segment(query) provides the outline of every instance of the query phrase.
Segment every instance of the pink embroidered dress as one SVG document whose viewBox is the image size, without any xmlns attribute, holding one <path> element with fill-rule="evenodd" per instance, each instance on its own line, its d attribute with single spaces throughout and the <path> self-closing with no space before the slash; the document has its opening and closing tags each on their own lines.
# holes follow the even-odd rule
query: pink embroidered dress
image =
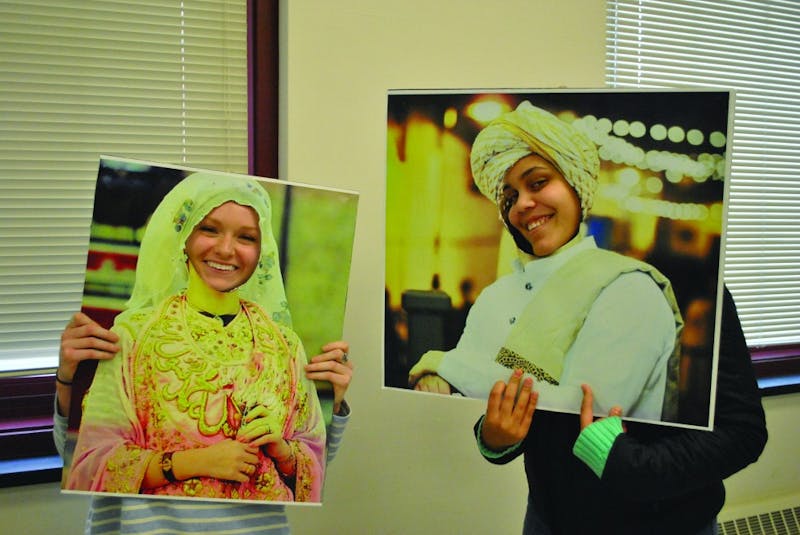
<svg viewBox="0 0 800 535">
<path fill-rule="evenodd" d="M 143 492 L 162 495 L 277 501 L 320 501 L 324 467 L 325 428 L 313 383 L 304 378 L 303 365 L 306 361 L 302 345 L 294 332 L 273 322 L 259 306 L 242 300 L 240 312 L 227 326 L 190 308 L 184 294 L 166 299 L 156 310 L 146 310 L 130 315 L 129 321 L 115 327 L 124 348 L 113 360 L 101 363 L 85 403 L 85 410 L 67 488 L 120 493 L 138 493 L 150 458 L 163 452 L 205 447 L 227 438 L 235 438 L 245 413 L 260 405 L 269 409 L 271 432 L 280 432 L 292 448 L 297 460 L 296 474 L 289 482 L 281 476 L 271 458 L 259 449 L 259 461 L 255 473 L 246 484 L 200 476 Z"/>
</svg>

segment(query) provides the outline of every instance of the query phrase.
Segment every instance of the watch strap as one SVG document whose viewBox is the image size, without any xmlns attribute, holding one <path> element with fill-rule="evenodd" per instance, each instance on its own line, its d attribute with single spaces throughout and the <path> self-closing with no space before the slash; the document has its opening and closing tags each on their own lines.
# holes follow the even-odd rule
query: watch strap
<svg viewBox="0 0 800 535">
<path fill-rule="evenodd" d="M 172 457 L 174 452 L 163 452 L 160 461 L 160 465 L 164 477 L 168 482 L 173 483 L 177 482 L 176 478 L 173 471 Z"/>
</svg>

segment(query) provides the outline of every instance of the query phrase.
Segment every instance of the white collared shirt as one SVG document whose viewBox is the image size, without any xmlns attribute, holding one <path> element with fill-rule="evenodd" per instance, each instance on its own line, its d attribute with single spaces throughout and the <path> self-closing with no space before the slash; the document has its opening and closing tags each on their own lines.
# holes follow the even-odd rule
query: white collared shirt
<svg viewBox="0 0 800 535">
<path fill-rule="evenodd" d="M 588 383 L 593 387 L 596 414 L 605 416 L 613 405 L 621 405 L 625 416 L 638 419 L 660 420 L 667 373 L 667 362 L 673 350 L 676 334 L 673 312 L 656 283 L 647 274 L 635 272 L 623 274 L 603 290 L 592 306 L 581 330 L 567 353 L 559 386 L 535 382 L 535 389 L 540 392 L 538 409 L 578 413 L 582 396 L 580 383 Z M 549 277 L 576 254 L 596 246 L 593 238 L 588 237 L 553 255 L 523 263 L 515 259 L 514 271 L 484 289 L 470 310 L 464 331 L 456 347 L 445 355 L 438 369 L 438 374 L 466 396 L 486 399 L 495 381 L 508 381 L 512 371 L 496 363 L 494 359 L 517 319 Z"/>
</svg>

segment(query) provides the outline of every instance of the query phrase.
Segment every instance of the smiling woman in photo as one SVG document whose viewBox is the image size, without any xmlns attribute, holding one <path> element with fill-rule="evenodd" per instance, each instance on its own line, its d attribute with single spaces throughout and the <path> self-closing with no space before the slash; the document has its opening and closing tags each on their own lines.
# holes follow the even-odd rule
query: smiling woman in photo
<svg viewBox="0 0 800 535">
<path fill-rule="evenodd" d="M 582 399 L 581 383 L 592 383 L 596 413 L 605 414 L 617 404 L 628 417 L 671 421 L 677 413 L 678 340 L 683 323 L 669 280 L 650 264 L 598 247 L 585 224 L 597 188 L 600 165 L 596 146 L 581 130 L 527 101 L 491 122 L 476 137 L 470 154 L 473 178 L 481 193 L 494 203 L 518 250 L 513 272 L 485 288 L 473 304 L 457 347 L 449 351 L 428 351 L 410 371 L 409 383 L 418 390 L 443 393 L 456 391 L 470 397 L 488 398 L 494 383 L 507 380 L 512 369 L 519 369 L 534 379 L 534 388 L 548 408 L 575 412 Z"/>
<path fill-rule="evenodd" d="M 112 331 L 118 335 L 120 351 L 112 359 L 101 362 L 86 398 L 75 452 L 66 488 L 78 490 L 269 501 L 321 501 L 326 439 L 324 419 L 313 381 L 306 377 L 307 358 L 300 340 L 292 330 L 271 224 L 271 208 L 268 195 L 256 180 L 200 172 L 188 176 L 166 195 L 150 219 L 142 241 L 133 291 L 125 310 L 116 318 Z"/>
</svg>

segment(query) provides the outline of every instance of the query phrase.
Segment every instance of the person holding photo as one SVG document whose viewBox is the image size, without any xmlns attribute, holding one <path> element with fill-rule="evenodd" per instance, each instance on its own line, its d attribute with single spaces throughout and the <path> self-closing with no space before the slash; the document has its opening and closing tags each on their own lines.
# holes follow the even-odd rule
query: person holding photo
<svg viewBox="0 0 800 535">
<path fill-rule="evenodd" d="M 524 103 L 515 111 L 489 124 L 477 137 L 472 150 L 473 174 L 483 193 L 498 200 L 501 216 L 527 261 L 515 273 L 487 288 L 473 307 L 461 342 L 436 367 L 437 374 L 458 387 L 488 389 L 486 412 L 473 427 L 481 455 L 492 463 L 505 464 L 523 455 L 529 490 L 524 535 L 551 535 L 592 533 L 712 535 L 716 529 L 716 515 L 725 501 L 722 480 L 758 459 L 767 438 L 764 415 L 745 340 L 731 294 L 724 288 L 714 426 L 711 431 L 630 421 L 623 426 L 621 416 L 665 421 L 674 416 L 671 367 L 682 325 L 668 281 L 646 264 L 596 248 L 579 222 L 586 217 L 596 185 L 598 166 L 595 146 L 578 131 L 544 111 Z M 514 369 L 508 379 L 508 370 L 493 369 L 496 363 L 468 352 L 473 345 Z M 555 399 L 562 412 L 535 410 L 546 395 L 549 409 Z M 562 387 L 568 387 L 573 398 L 554 398 Z M 595 422 L 594 414 L 610 415 Z"/>
<path fill-rule="evenodd" d="M 500 216 L 519 250 L 513 271 L 485 288 L 472 306 L 457 346 L 448 352 L 428 351 L 410 371 L 409 382 L 418 390 L 443 393 L 457 392 L 470 397 L 488 398 L 495 381 L 506 380 L 510 369 L 519 369 L 536 379 L 535 388 L 547 408 L 572 411 L 581 404 L 581 383 L 590 382 L 595 386 L 595 411 L 606 414 L 613 404 L 619 404 L 628 416 L 651 420 L 672 420 L 677 414 L 678 341 L 683 323 L 670 282 L 650 264 L 597 247 L 585 224 L 597 188 L 600 166 L 596 145 L 577 128 L 527 101 L 488 124 L 475 138 L 470 154 L 474 181 L 482 193 L 498 206 Z"/>
<path fill-rule="evenodd" d="M 110 359 L 100 362 L 84 403 L 80 430 L 65 488 L 76 490 L 268 501 L 320 501 L 325 461 L 326 432 L 322 412 L 313 382 L 306 377 L 306 356 L 299 338 L 289 326 L 289 316 L 271 223 L 270 201 L 264 189 L 254 180 L 199 171 L 180 181 L 164 198 L 151 217 L 142 240 L 133 291 L 124 311 L 118 315 L 111 330 L 118 338 L 119 351 Z M 76 317 L 74 327 L 87 322 Z"/>
<path fill-rule="evenodd" d="M 630 421 L 622 423 L 623 411 L 616 405 L 609 410 L 609 417 L 594 420 L 593 393 L 589 384 L 582 385 L 583 395 L 579 415 L 535 410 L 538 396 L 532 389 L 533 381 L 516 370 L 507 382 L 499 381 L 493 386 L 485 413 L 473 427 L 479 450 L 485 459 L 495 464 L 505 464 L 523 455 L 529 492 L 522 535 L 577 535 L 587 533 L 713 535 L 717 533 L 717 516 L 725 501 L 724 480 L 758 459 L 767 441 L 765 416 L 749 353 L 732 295 L 724 288 L 713 430 L 703 430 Z"/>
</svg>

